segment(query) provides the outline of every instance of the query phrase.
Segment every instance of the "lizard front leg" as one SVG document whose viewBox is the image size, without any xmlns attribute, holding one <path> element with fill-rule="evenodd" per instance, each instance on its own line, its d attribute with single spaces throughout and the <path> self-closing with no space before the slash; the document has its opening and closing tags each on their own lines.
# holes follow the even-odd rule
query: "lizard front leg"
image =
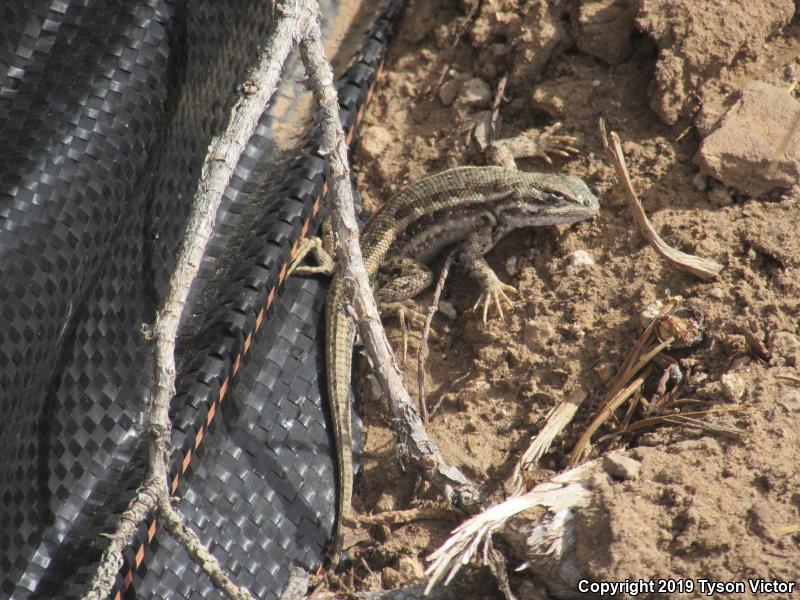
<svg viewBox="0 0 800 600">
<path fill-rule="evenodd" d="M 485 225 L 470 235 L 464 243 L 459 255 L 459 261 L 471 277 L 481 286 L 482 292 L 475 304 L 473 310 L 483 304 L 483 323 L 487 322 L 489 306 L 493 301 L 501 318 L 504 318 L 501 301 L 508 303 L 509 307 L 513 309 L 513 303 L 506 293 L 519 293 L 514 287 L 503 283 L 485 260 L 484 256 L 495 244 L 499 237 L 495 235 L 495 225 Z"/>
</svg>

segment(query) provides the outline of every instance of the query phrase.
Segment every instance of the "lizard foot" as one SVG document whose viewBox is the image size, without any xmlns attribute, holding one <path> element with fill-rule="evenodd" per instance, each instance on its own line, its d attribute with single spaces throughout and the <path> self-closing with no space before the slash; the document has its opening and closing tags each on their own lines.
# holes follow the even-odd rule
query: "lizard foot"
<svg viewBox="0 0 800 600">
<path fill-rule="evenodd" d="M 402 335 L 403 345 L 402 362 L 405 363 L 407 355 L 409 328 L 408 328 L 406 318 L 412 326 L 419 329 L 423 328 L 426 321 L 426 315 L 418 310 L 415 303 L 409 299 L 401 301 L 384 303 L 380 305 L 381 314 L 385 316 L 390 313 L 396 314 L 398 318 Z M 436 331 L 432 327 L 429 334 L 433 337 L 436 337 Z"/>
<path fill-rule="evenodd" d="M 483 307 L 483 322 L 487 324 L 489 306 L 493 302 L 502 320 L 505 318 L 502 308 L 501 300 L 506 302 L 511 309 L 515 305 L 505 292 L 517 294 L 519 293 L 514 287 L 503 283 L 498 280 L 488 284 L 474 305 L 472 310 L 476 310 L 482 303 Z"/>
<path fill-rule="evenodd" d="M 557 122 L 542 131 L 531 129 L 523 132 L 514 137 L 497 140 L 491 143 L 488 149 L 488 156 L 491 162 L 513 170 L 516 169 L 514 158 L 527 158 L 536 157 L 544 159 L 548 164 L 552 164 L 551 154 L 564 157 L 579 153 L 579 149 L 575 147 L 578 141 L 576 137 L 565 135 L 559 135 L 555 133 L 562 125 Z"/>
<path fill-rule="evenodd" d="M 536 152 L 531 155 L 543 158 L 549 164 L 553 164 L 549 154 L 553 154 L 567 158 L 570 154 L 576 154 L 580 152 L 574 145 L 579 141 L 574 136 L 562 135 L 555 135 L 556 131 L 561 128 L 561 122 L 556 122 L 540 133 L 536 142 Z"/>
<path fill-rule="evenodd" d="M 299 275 L 320 274 L 332 274 L 335 269 L 335 262 L 331 255 L 325 250 L 322 240 L 318 237 L 303 238 L 298 246 L 295 256 L 292 261 L 287 272 L 287 277 L 295 274 Z M 310 252 L 320 265 L 317 266 L 300 265 L 302 262 Z"/>
</svg>

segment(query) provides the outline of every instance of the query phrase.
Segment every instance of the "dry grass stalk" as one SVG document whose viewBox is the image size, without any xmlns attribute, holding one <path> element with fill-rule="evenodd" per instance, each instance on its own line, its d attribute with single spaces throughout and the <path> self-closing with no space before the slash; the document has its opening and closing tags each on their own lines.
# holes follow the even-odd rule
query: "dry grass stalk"
<svg viewBox="0 0 800 600">
<path fill-rule="evenodd" d="M 600 428 L 627 399 L 633 395 L 636 403 L 646 403 L 637 393 L 647 375 L 640 376 L 635 382 L 631 383 L 632 378 L 643 369 L 656 359 L 660 352 L 669 348 L 673 342 L 672 338 L 651 346 L 655 338 L 654 332 L 662 317 L 670 314 L 676 306 L 675 302 L 669 302 L 659 310 L 659 315 L 650 322 L 636 341 L 626 357 L 603 398 L 593 420 L 576 444 L 570 456 L 568 464 L 573 465 L 583 459 L 589 450 L 592 435 Z M 622 422 L 628 422 L 633 411 L 632 407 Z"/>
<path fill-rule="evenodd" d="M 656 232 L 645 213 L 630 179 L 618 135 L 614 132 L 607 134 L 605 123 L 601 118 L 600 125 L 600 131 L 604 149 L 613 163 L 618 179 L 622 185 L 625 197 L 640 232 L 660 255 L 681 270 L 687 271 L 704 280 L 710 280 L 715 278 L 723 268 L 720 264 L 712 260 L 693 255 L 676 250 L 664 242 Z"/>
<path fill-rule="evenodd" d="M 711 425 L 702 421 L 698 421 L 698 417 L 702 417 L 722 412 L 741 412 L 746 410 L 745 407 L 735 406 L 725 406 L 721 407 L 715 407 L 701 411 L 695 411 L 684 413 L 671 413 L 644 418 L 631 424 L 624 430 L 615 433 L 614 435 L 619 435 L 666 422 L 670 423 L 685 422 L 711 431 L 718 432 L 723 429 L 729 432 L 733 432 L 737 437 L 743 434 L 743 430 L 732 428 Z"/>
<path fill-rule="evenodd" d="M 524 484 L 522 474 L 524 470 L 537 461 L 547 452 L 553 441 L 571 421 L 579 407 L 588 395 L 584 389 L 578 389 L 551 410 L 546 419 L 545 424 L 526 450 L 515 466 L 511 479 L 513 494 L 517 495 L 522 493 Z"/>
<path fill-rule="evenodd" d="M 426 594 L 438 583 L 448 584 L 464 565 L 468 564 L 479 551 L 484 564 L 489 563 L 492 548 L 491 541 L 492 535 L 503 527 L 509 520 L 533 507 L 543 507 L 543 514 L 537 520 L 537 535 L 527 536 L 521 554 L 536 559 L 522 565 L 518 570 L 527 568 L 559 577 L 576 573 L 580 571 L 573 563 L 574 527 L 573 517 L 575 510 L 587 505 L 591 497 L 590 481 L 598 466 L 598 461 L 591 461 L 553 477 L 522 496 L 513 496 L 505 501 L 486 510 L 460 525 L 446 542 L 428 557 L 431 564 L 426 571 L 429 579 L 425 590 Z M 571 587 L 575 582 L 569 581 L 562 582 L 548 577 L 547 585 Z"/>
<path fill-rule="evenodd" d="M 569 458 L 568 464 L 575 465 L 583 459 L 590 449 L 590 441 L 593 434 L 609 419 L 616 409 L 620 407 L 625 401 L 639 390 L 645 381 L 645 374 L 635 379 L 626 387 L 614 396 L 600 409 L 575 446 Z"/>
</svg>

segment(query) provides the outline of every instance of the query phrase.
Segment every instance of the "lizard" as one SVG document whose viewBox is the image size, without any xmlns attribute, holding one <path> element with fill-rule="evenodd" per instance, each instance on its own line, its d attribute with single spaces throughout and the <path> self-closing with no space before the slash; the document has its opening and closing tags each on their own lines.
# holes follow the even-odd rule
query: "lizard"
<svg viewBox="0 0 800 600">
<path fill-rule="evenodd" d="M 525 227 L 575 223 L 593 216 L 599 211 L 599 201 L 580 178 L 573 176 L 518 171 L 511 155 L 518 157 L 559 151 L 558 140 L 572 140 L 563 136 L 540 140 L 540 145 L 520 144 L 519 137 L 509 139 L 509 145 L 496 144 L 493 149 L 496 160 L 505 166 L 467 166 L 452 168 L 424 178 L 401 190 L 385 203 L 365 224 L 360 239 L 366 271 L 373 285 L 382 284 L 376 292 L 376 301 L 382 313 L 397 312 L 404 327 L 404 317 L 409 307 L 408 301 L 432 283 L 432 273 L 425 265 L 445 247 L 460 242 L 464 243 L 457 254 L 460 264 L 483 289 L 474 308 L 482 304 L 484 323 L 492 302 L 502 317 L 502 302 L 514 306 L 507 293 L 516 293 L 516 289 L 502 282 L 483 256 L 511 231 Z M 332 273 L 333 277 L 326 300 L 325 331 L 327 394 L 333 426 L 337 465 L 337 516 L 330 556 L 335 563 L 341 550 L 343 529 L 346 523 L 358 521 L 352 509 L 353 471 L 350 393 L 356 326 L 342 307 L 349 303 L 343 280 L 337 273 L 331 253 L 333 238 L 323 240 L 315 237 L 303 239 L 289 273 Z M 320 266 L 297 266 L 310 251 Z M 550 148 L 542 148 L 542 142 L 551 144 Z"/>
</svg>

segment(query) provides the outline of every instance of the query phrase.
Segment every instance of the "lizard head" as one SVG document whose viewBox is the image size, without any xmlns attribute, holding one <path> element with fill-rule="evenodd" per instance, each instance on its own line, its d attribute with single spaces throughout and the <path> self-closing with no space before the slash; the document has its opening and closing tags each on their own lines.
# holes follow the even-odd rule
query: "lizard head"
<svg viewBox="0 0 800 600">
<path fill-rule="evenodd" d="M 530 173 L 530 187 L 502 204 L 496 214 L 498 223 L 515 227 L 551 225 L 556 224 L 569 224 L 590 218 L 599 212 L 599 200 L 579 177 L 550 174 Z"/>
</svg>

